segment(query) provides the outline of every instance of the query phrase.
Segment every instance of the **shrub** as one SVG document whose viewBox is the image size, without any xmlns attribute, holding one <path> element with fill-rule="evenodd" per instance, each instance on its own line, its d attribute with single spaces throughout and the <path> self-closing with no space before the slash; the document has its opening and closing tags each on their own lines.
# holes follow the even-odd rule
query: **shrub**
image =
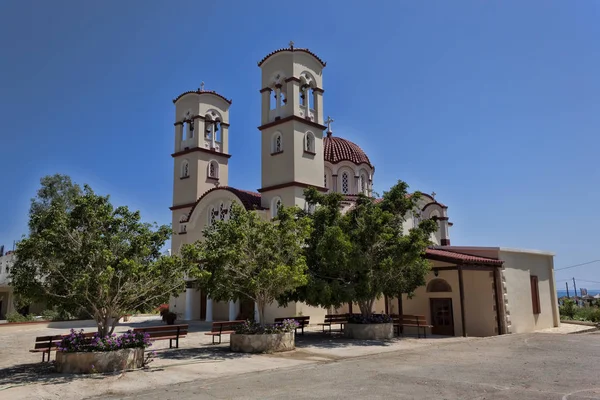
<svg viewBox="0 0 600 400">
<path fill-rule="evenodd" d="M 24 315 L 20 314 L 17 312 L 12 312 L 7 314 L 7 321 L 12 323 L 19 322 L 27 322 L 36 320 L 35 315 L 31 314 Z"/>
<path fill-rule="evenodd" d="M 367 316 L 360 314 L 353 314 L 349 316 L 348 321 L 349 323 L 358 324 L 372 324 L 391 323 L 392 319 L 389 315 L 385 314 L 372 314 Z"/>
<path fill-rule="evenodd" d="M 299 326 L 298 322 L 292 319 L 287 319 L 280 323 L 268 325 L 261 325 L 253 320 L 248 320 L 241 324 L 235 327 L 236 334 L 247 334 L 251 335 L 260 334 L 275 334 L 286 333 L 294 331 Z"/>
<path fill-rule="evenodd" d="M 145 348 L 151 346 L 150 337 L 148 333 L 138 332 L 134 332 L 130 330 L 119 336 L 115 334 L 109 336 L 101 337 L 97 332 L 92 338 L 85 337 L 83 329 L 78 332 L 71 328 L 71 332 L 67 337 L 63 338 L 56 350 L 66 352 L 98 352 L 113 351 L 130 348 Z"/>
<path fill-rule="evenodd" d="M 569 299 L 565 299 L 562 304 L 559 308 L 559 312 L 560 316 L 568 319 L 572 319 L 574 318 L 577 311 L 577 308 L 574 301 Z"/>
<path fill-rule="evenodd" d="M 60 320 L 60 313 L 57 311 L 53 309 L 47 309 L 43 311 L 42 311 L 41 315 L 43 320 L 52 321 L 56 321 Z"/>
</svg>

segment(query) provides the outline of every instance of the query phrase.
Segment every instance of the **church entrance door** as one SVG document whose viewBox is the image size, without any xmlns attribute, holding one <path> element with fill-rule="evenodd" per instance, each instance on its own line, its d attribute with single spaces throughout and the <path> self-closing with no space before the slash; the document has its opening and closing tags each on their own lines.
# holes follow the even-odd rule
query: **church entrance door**
<svg viewBox="0 0 600 400">
<path fill-rule="evenodd" d="M 452 298 L 430 298 L 431 318 L 432 334 L 451 336 L 454 336 L 454 329 L 452 305 Z"/>
</svg>

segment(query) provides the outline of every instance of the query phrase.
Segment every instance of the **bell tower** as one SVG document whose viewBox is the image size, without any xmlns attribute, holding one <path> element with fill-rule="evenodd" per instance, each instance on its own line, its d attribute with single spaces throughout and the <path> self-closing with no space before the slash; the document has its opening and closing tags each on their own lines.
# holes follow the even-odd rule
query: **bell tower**
<svg viewBox="0 0 600 400">
<path fill-rule="evenodd" d="M 294 43 L 290 42 L 289 47 L 277 50 L 269 54 L 258 63 L 262 73 L 261 106 L 261 124 L 258 128 L 261 133 L 262 186 L 259 190 L 262 196 L 262 206 L 271 209 L 274 215 L 277 205 L 305 207 L 303 192 L 307 187 L 314 187 L 325 191 L 323 182 L 324 170 L 323 135 L 324 130 L 322 72 L 326 63 L 308 49 L 294 47 Z"/>
<path fill-rule="evenodd" d="M 186 233 L 187 216 L 196 201 L 207 191 L 217 186 L 228 186 L 228 161 L 231 156 L 228 154 L 229 124 L 229 108 L 232 102 L 216 92 L 205 90 L 203 81 L 201 87 L 194 91 L 185 92 L 173 100 L 175 107 L 175 132 L 174 151 L 172 155 L 174 162 L 173 186 L 172 223 L 173 230 L 181 235 Z"/>
</svg>

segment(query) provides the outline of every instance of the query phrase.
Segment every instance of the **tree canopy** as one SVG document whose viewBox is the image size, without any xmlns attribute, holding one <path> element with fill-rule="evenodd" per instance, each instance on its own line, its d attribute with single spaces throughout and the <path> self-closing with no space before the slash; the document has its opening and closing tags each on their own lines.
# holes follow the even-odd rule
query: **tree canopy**
<svg viewBox="0 0 600 400">
<path fill-rule="evenodd" d="M 226 301 L 248 298 L 257 303 L 260 323 L 264 324 L 265 307 L 273 302 L 281 295 L 307 283 L 306 268 L 306 260 L 303 251 L 303 245 L 311 232 L 311 221 L 308 217 L 300 215 L 299 210 L 291 208 L 280 208 L 275 221 L 264 220 L 257 212 L 249 211 L 234 203 L 232 207 L 230 219 L 226 221 L 217 221 L 203 231 L 204 239 L 190 245 L 184 245 L 181 252 L 185 262 L 194 267 L 190 275 L 198 279 L 202 287 L 213 300 Z"/>
<path fill-rule="evenodd" d="M 430 267 L 423 255 L 430 242 L 430 235 L 437 230 L 437 224 L 430 220 L 422 221 L 418 226 L 405 232 L 403 226 L 407 216 L 418 211 L 417 205 L 420 193 L 408 194 L 408 185 L 400 181 L 382 196 L 380 201 L 359 194 L 355 204 L 346 213 L 342 213 L 342 195 L 337 193 L 321 194 L 314 189 L 306 189 L 305 198 L 315 211 L 310 214 L 314 228 L 305 248 L 309 277 L 307 285 L 285 296 L 283 300 L 299 300 L 315 306 L 338 307 L 345 303 L 357 302 L 364 316 L 370 316 L 375 299 L 384 296 L 397 296 L 402 293 L 409 293 L 425 283 L 425 276 Z"/>
<path fill-rule="evenodd" d="M 139 211 L 131 211 L 125 206 L 113 207 L 108 196 L 99 196 L 86 184 L 83 189 L 72 183 L 68 176 L 55 175 L 41 179 L 42 185 L 32 203 L 29 215 L 29 235 L 17 243 L 16 260 L 11 272 L 12 283 L 16 294 L 31 301 L 41 301 L 68 311 L 84 308 L 93 316 L 97 323 L 99 333 L 103 336 L 112 333 L 120 317 L 126 312 L 153 307 L 167 300 L 171 294 L 180 293 L 184 287 L 185 265 L 179 258 L 161 255 L 161 250 L 171 234 L 171 227 L 142 222 Z"/>
</svg>

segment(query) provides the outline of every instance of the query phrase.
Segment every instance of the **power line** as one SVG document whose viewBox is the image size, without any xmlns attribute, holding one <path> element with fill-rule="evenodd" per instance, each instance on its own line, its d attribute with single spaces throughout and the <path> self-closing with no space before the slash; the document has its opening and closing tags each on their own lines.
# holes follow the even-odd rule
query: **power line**
<svg viewBox="0 0 600 400">
<path fill-rule="evenodd" d="M 593 281 L 584 279 L 576 278 L 575 279 L 575 280 L 585 282 L 592 283 L 596 283 L 600 284 L 600 281 Z M 574 278 L 565 278 L 567 279 L 561 279 L 555 281 L 558 282 L 570 281 Z"/>
<path fill-rule="evenodd" d="M 554 270 L 557 271 L 573 268 L 585 265 L 591 264 L 596 262 L 600 262 L 600 258 L 599 260 L 595 260 L 583 263 L 570 266 L 556 269 Z"/>
</svg>

